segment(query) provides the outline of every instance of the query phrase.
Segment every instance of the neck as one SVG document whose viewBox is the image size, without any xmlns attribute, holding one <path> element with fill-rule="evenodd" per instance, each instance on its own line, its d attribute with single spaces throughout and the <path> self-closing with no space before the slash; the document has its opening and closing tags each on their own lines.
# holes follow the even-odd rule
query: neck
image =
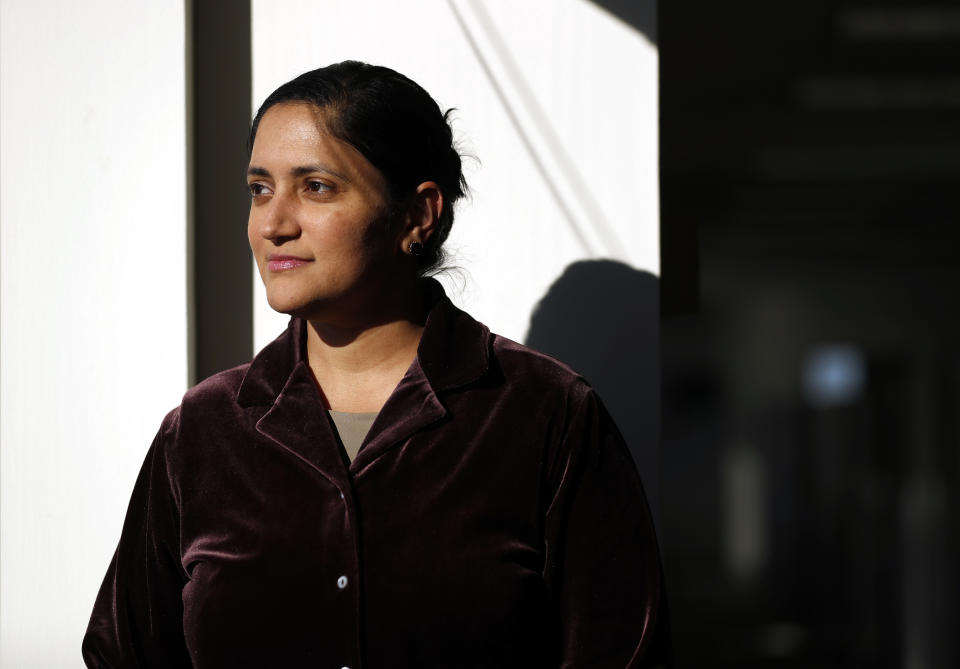
<svg viewBox="0 0 960 669">
<path fill-rule="evenodd" d="M 419 294 L 415 289 L 402 296 L 393 296 L 377 310 L 361 320 L 352 319 L 348 324 L 326 320 L 310 320 L 307 335 L 307 351 L 308 361 L 328 408 L 339 411 L 358 412 L 378 412 L 403 376 L 416 356 L 425 317 Z"/>
</svg>

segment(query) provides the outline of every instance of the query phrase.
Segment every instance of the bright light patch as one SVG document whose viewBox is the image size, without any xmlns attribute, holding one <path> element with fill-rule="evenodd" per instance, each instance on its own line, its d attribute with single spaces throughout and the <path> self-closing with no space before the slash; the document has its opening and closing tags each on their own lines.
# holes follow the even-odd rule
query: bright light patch
<svg viewBox="0 0 960 669">
<path fill-rule="evenodd" d="M 821 408 L 825 408 L 853 403 L 862 394 L 866 379 L 866 365 L 864 353 L 852 344 L 830 344 L 817 346 L 807 354 L 803 366 L 803 390 L 805 398 L 811 405 Z"/>
</svg>

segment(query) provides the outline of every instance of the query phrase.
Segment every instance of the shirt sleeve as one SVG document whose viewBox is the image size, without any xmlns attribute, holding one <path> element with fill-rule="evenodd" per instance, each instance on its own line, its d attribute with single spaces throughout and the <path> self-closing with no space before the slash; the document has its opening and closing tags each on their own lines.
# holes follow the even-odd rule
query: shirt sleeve
<svg viewBox="0 0 960 669">
<path fill-rule="evenodd" d="M 573 411 L 553 470 L 554 494 L 546 512 L 545 533 L 547 551 L 544 579 L 560 613 L 562 630 L 561 668 L 649 669 L 672 666 L 672 652 L 659 554 L 649 507 L 631 455 L 609 414 L 591 389 Z"/>
<path fill-rule="evenodd" d="M 125 519 L 120 540 L 97 597 L 82 645 L 82 656 L 88 668 L 162 667 L 171 668 L 191 666 L 183 635 L 182 589 L 187 579 L 179 560 L 178 513 L 164 457 L 164 444 L 172 431 L 170 415 L 148 451 L 137 479 Z"/>
</svg>

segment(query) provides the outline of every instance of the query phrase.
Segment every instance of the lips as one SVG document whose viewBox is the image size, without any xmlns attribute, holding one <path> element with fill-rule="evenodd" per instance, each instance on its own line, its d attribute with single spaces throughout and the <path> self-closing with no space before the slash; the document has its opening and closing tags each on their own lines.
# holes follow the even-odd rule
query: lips
<svg viewBox="0 0 960 669">
<path fill-rule="evenodd" d="M 268 270 L 275 272 L 280 272 L 294 269 L 309 263 L 310 260 L 294 256 L 284 255 L 275 255 L 271 254 L 267 259 Z"/>
</svg>

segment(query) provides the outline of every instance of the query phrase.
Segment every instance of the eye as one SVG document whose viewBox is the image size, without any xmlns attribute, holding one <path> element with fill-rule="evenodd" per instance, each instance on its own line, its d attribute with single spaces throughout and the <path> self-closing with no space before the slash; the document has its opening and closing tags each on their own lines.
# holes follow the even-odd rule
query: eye
<svg viewBox="0 0 960 669">
<path fill-rule="evenodd" d="M 321 181 L 315 180 L 309 180 L 306 185 L 308 190 L 315 193 L 325 193 L 333 190 L 332 186 L 329 185 Z"/>
<path fill-rule="evenodd" d="M 253 182 L 248 184 L 248 188 L 251 195 L 254 198 L 269 194 L 270 190 L 265 184 L 258 182 Z"/>
</svg>

